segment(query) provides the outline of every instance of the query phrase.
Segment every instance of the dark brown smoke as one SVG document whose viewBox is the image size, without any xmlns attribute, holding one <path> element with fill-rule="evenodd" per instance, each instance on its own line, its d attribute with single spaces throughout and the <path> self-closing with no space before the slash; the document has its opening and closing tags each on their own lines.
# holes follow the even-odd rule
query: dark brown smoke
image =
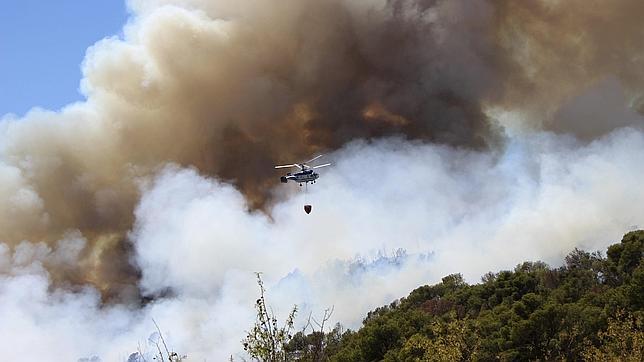
<svg viewBox="0 0 644 362">
<path fill-rule="evenodd" d="M 271 165 L 302 160 L 318 152 L 334 150 L 354 139 L 370 139 L 396 135 L 411 139 L 482 150 L 500 145 L 503 125 L 490 118 L 490 110 L 522 112 L 529 128 L 565 131 L 591 138 L 615 128 L 604 124 L 591 131 L 559 108 L 599 82 L 611 78 L 624 90 L 624 107 L 642 110 L 642 45 L 644 5 L 639 1 L 402 1 L 299 0 L 236 2 L 178 1 L 175 6 L 140 0 L 131 2 L 136 16 L 125 31 L 125 40 L 106 39 L 89 50 L 84 65 L 86 101 L 56 113 L 37 111 L 19 120 L 6 120 L 2 127 L 0 239 L 12 247 L 25 240 L 53 245 L 66 233 L 76 230 L 88 241 L 77 266 L 48 268 L 58 283 L 94 284 L 108 297 L 119 296 L 138 280 L 136 268 L 130 264 L 127 232 L 133 224 L 133 212 L 142 188 L 160 167 L 168 163 L 197 168 L 200 172 L 234 183 L 246 196 L 251 209 L 266 207 L 278 178 Z M 562 113 L 568 120 L 557 123 Z"/>
</svg>

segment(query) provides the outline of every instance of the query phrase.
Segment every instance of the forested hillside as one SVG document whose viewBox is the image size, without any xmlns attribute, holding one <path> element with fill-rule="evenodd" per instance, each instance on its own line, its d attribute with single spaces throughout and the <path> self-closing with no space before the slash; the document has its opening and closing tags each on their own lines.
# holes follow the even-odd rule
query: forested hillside
<svg viewBox="0 0 644 362">
<path fill-rule="evenodd" d="M 404 298 L 370 312 L 358 331 L 345 331 L 339 326 L 327 333 L 296 334 L 285 348 L 289 359 L 309 360 L 354 361 L 506 360 L 621 360 L 642 361 L 644 357 L 644 265 L 642 261 L 644 250 L 644 231 L 634 231 L 625 235 L 621 242 L 610 246 L 605 253 L 575 249 L 566 258 L 562 267 L 552 268 L 542 262 L 523 262 L 513 270 L 485 274 L 481 283 L 472 285 L 466 284 L 460 274 L 449 275 L 443 278 L 441 283 L 419 287 Z"/>
</svg>

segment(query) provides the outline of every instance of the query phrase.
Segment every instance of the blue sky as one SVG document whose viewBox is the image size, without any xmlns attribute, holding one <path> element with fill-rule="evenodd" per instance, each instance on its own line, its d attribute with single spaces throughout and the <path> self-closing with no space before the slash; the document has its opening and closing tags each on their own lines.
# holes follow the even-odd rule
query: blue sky
<svg viewBox="0 0 644 362">
<path fill-rule="evenodd" d="M 7 113 L 22 115 L 34 106 L 56 110 L 69 103 L 84 99 L 78 90 L 82 74 L 80 66 L 87 48 L 104 37 L 119 34 L 128 17 L 124 0 L 93 1 L 83 0 L 60 0 L 52 1 L 32 0 L 4 1 L 0 7 L 0 117 Z"/>
</svg>

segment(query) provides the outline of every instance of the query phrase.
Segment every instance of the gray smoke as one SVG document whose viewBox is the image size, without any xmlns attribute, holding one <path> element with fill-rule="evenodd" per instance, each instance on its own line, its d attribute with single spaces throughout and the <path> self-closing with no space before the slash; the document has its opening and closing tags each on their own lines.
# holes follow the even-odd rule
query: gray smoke
<svg viewBox="0 0 644 362">
<path fill-rule="evenodd" d="M 127 261 L 132 247 L 126 236 L 133 223 L 133 210 L 140 197 L 140 185 L 167 163 L 196 168 L 201 172 L 231 183 L 243 193 L 250 209 L 268 210 L 274 199 L 275 174 L 269 165 L 300 160 L 320 151 L 332 151 L 355 139 L 374 139 L 396 135 L 410 139 L 478 150 L 502 148 L 504 134 L 544 128 L 568 133 L 590 140 L 623 125 L 640 126 L 638 68 L 639 48 L 634 47 L 641 4 L 631 0 L 586 6 L 572 19 L 568 1 L 522 7 L 510 2 L 414 1 L 289 0 L 278 3 L 263 1 L 131 1 L 132 16 L 122 39 L 106 38 L 89 49 L 84 62 L 82 88 L 88 99 L 55 112 L 36 110 L 20 119 L 7 115 L 1 123 L 0 171 L 3 178 L 0 239 L 12 248 L 25 240 L 53 245 L 68 232 L 79 231 L 87 241 L 77 267 L 50 271 L 55 282 L 81 285 L 88 282 L 99 288 L 105 298 L 129 298 L 138 279 L 138 269 Z M 585 106 L 599 97 L 610 103 L 600 114 Z M 593 23 L 598 16 L 607 17 L 605 22 Z"/>
<path fill-rule="evenodd" d="M 442 276 L 460 271 L 472 283 L 489 270 L 510 269 L 523 260 L 542 260 L 556 266 L 575 247 L 598 251 L 619 240 L 624 231 L 641 224 L 644 210 L 644 192 L 638 185 L 644 174 L 644 132 L 623 128 L 585 146 L 567 137 L 544 133 L 513 139 L 501 155 L 391 139 L 371 143 L 353 142 L 330 156 L 336 164 L 324 171 L 323 179 L 304 196 L 294 184 L 287 188 L 285 197 L 271 209 L 272 218 L 261 212 L 248 213 L 244 196 L 232 186 L 198 173 L 197 169 L 168 166 L 147 184 L 135 213 L 136 222 L 130 237 L 134 242 L 134 260 L 141 270 L 140 287 L 146 295 L 173 292 L 138 309 L 119 304 L 102 306 L 99 293 L 90 286 L 73 292 L 52 286 L 44 265 L 73 264 L 86 240 L 74 232 L 50 249 L 44 244 L 22 243 L 13 253 L 5 246 L 0 253 L 0 270 L 11 276 L 0 279 L 0 315 L 3 319 L 0 336 L 7 346 L 8 358 L 23 360 L 70 360 L 97 355 L 106 360 L 122 360 L 141 343 L 144 349 L 151 350 L 145 339 L 154 331 L 152 317 L 160 324 L 170 345 L 194 359 L 224 360 L 232 354 L 240 357 L 241 339 L 254 320 L 253 304 L 257 294 L 253 271 L 264 271 L 269 303 L 282 318 L 292 304 L 299 304 L 301 317 L 335 306 L 334 320 L 355 329 L 367 311 L 407 294 L 420 284 L 438 282 Z M 314 206 L 311 216 L 302 211 L 305 196 Z"/>
<path fill-rule="evenodd" d="M 419 1 L 286 0 L 282 1 L 130 0 L 132 15 L 122 38 L 106 38 L 88 49 L 81 88 L 88 99 L 55 112 L 35 109 L 24 117 L 4 116 L 0 122 L 0 317 L 0 339 L 12 347 L 8 360 L 67 360 L 98 355 L 107 360 L 125 359 L 152 330 L 151 317 L 158 319 L 175 348 L 197 357 L 221 359 L 238 350 L 243 331 L 253 322 L 254 271 L 264 271 L 270 298 L 280 312 L 295 303 L 314 313 L 335 304 L 337 320 L 355 327 L 367 310 L 402 296 L 421 283 L 435 282 L 448 273 L 461 272 L 472 282 L 486 271 L 509 267 L 528 258 L 557 263 L 572 248 L 602 249 L 642 219 L 642 133 L 640 21 L 644 7 L 639 1 L 589 2 Z M 324 150 L 333 164 L 306 196 L 278 183 L 272 164 L 302 160 Z M 314 209 L 308 217 L 301 209 L 305 196 Z M 44 341 L 36 349 L 30 340 Z"/>
</svg>

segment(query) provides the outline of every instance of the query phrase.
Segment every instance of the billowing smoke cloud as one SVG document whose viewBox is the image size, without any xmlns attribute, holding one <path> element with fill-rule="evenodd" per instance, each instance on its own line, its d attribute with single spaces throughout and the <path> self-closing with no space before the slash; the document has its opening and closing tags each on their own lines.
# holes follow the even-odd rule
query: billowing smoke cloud
<svg viewBox="0 0 644 362">
<path fill-rule="evenodd" d="M 127 260 L 132 246 L 125 235 L 133 223 L 133 210 L 140 197 L 140 184 L 169 162 L 195 167 L 201 172 L 232 183 L 243 193 L 251 209 L 269 209 L 275 177 L 271 164 L 301 160 L 317 152 L 336 149 L 355 139 L 372 139 L 392 135 L 482 151 L 502 145 L 503 126 L 518 130 L 544 127 L 591 139 L 620 126 L 640 124 L 637 73 L 640 49 L 635 46 L 640 2 L 626 1 L 584 7 L 578 14 L 569 10 L 570 2 L 520 6 L 510 2 L 422 1 L 283 1 L 279 3 L 258 1 L 193 1 L 130 1 L 133 17 L 124 30 L 124 39 L 108 38 L 89 48 L 84 64 L 82 88 L 88 101 L 71 105 L 59 112 L 36 110 L 19 120 L 8 116 L 1 122 L 0 176 L 2 180 L 0 216 L 0 240 L 14 247 L 24 240 L 52 245 L 69 231 L 79 230 L 87 242 L 77 267 L 51 273 L 56 281 L 97 285 L 105 297 L 123 297 L 121 292 L 137 282 L 139 272 Z M 617 113 L 579 111 L 607 91 L 618 95 L 606 100 Z M 514 112 L 520 116 L 497 117 Z"/>
<path fill-rule="evenodd" d="M 352 140 L 399 134 L 411 138 L 479 149 L 491 146 L 498 138 L 483 110 L 482 100 L 491 89 L 500 86 L 496 73 L 500 71 L 489 26 L 493 10 L 484 2 L 473 7 L 463 2 L 430 4 L 338 1 L 289 1 L 283 2 L 180 2 L 176 3 L 132 2 L 133 19 L 124 29 L 124 39 L 108 38 L 90 48 L 85 59 L 82 88 L 89 99 L 56 113 L 36 110 L 21 119 L 6 118 L 2 123 L 2 177 L 8 179 L 2 191 L 6 207 L 0 208 L 3 224 L 0 240 L 14 246 L 24 239 L 52 244 L 70 230 L 79 230 L 88 241 L 79 268 L 53 277 L 57 280 L 94 283 L 109 297 L 136 280 L 136 270 L 127 263 L 130 245 L 124 236 L 132 225 L 132 211 L 138 200 L 140 183 L 168 162 L 195 167 L 201 172 L 233 183 L 244 195 L 251 209 L 264 207 L 277 178 L 271 166 L 278 162 L 295 162 L 320 151 L 335 149 Z"/>
<path fill-rule="evenodd" d="M 644 213 L 644 190 L 637 186 L 644 175 L 644 133 L 624 128 L 585 146 L 568 137 L 545 134 L 513 139 L 501 155 L 392 139 L 372 143 L 354 142 L 332 155 L 336 165 L 325 172 L 323 181 L 304 194 L 292 184 L 292 195 L 272 207 L 272 219 L 262 212 L 248 213 L 244 196 L 234 187 L 199 174 L 197 170 L 168 165 L 145 188 L 130 238 L 134 241 L 133 256 L 141 271 L 140 287 L 147 295 L 166 295 L 138 308 L 116 304 L 101 306 L 99 294 L 90 287 L 72 292 L 52 288 L 44 266 L 72 263 L 86 241 L 77 233 L 70 234 L 51 249 L 42 244 L 23 243 L 12 252 L 5 247 L 0 252 L 0 269 L 8 276 L 0 279 L 0 315 L 3 319 L 0 336 L 10 347 L 8 358 L 27 360 L 59 360 L 99 355 L 104 360 L 122 360 L 141 343 L 142 349 L 152 350 L 145 339 L 155 330 L 151 318 L 158 320 L 171 346 L 195 359 L 224 360 L 241 349 L 240 340 L 254 320 L 253 304 L 257 294 L 253 271 L 264 271 L 269 302 L 282 317 L 293 304 L 299 304 L 301 317 L 335 306 L 334 320 L 356 328 L 368 310 L 403 296 L 420 284 L 438 282 L 446 273 L 461 272 L 472 283 L 487 271 L 511 268 L 523 260 L 543 260 L 556 266 L 573 247 L 601 250 L 642 221 Z M 301 209 L 305 196 L 315 207 L 309 216 Z M 42 348 L 33 348 L 34 337 Z"/>
<path fill-rule="evenodd" d="M 55 112 L 36 109 L 21 118 L 6 115 L 0 123 L 0 314 L 12 322 L 0 326 L 0 340 L 12 342 L 16 359 L 72 359 L 96 354 L 107 360 L 126 358 L 150 328 L 150 317 L 158 318 L 179 350 L 220 360 L 236 350 L 245 326 L 252 322 L 253 271 L 264 271 L 275 305 L 285 309 L 294 302 L 314 312 L 336 304 L 336 319 L 354 327 L 366 310 L 401 296 L 420 283 L 435 281 L 450 272 L 463 272 L 472 281 L 490 269 L 505 268 L 527 258 L 556 263 L 573 247 L 602 248 L 641 221 L 643 196 L 636 181 L 642 179 L 642 55 L 640 22 L 644 7 L 638 0 L 542 2 L 478 1 L 291 0 L 279 1 L 131 0 L 132 16 L 121 38 L 106 38 L 88 49 L 81 88 L 88 99 Z M 318 152 L 329 152 L 334 165 L 306 196 L 315 209 L 309 217 L 301 211 L 304 195 L 278 188 L 272 164 L 303 160 Z M 30 349 L 24 336 L 38 336 L 49 349 Z"/>
</svg>

